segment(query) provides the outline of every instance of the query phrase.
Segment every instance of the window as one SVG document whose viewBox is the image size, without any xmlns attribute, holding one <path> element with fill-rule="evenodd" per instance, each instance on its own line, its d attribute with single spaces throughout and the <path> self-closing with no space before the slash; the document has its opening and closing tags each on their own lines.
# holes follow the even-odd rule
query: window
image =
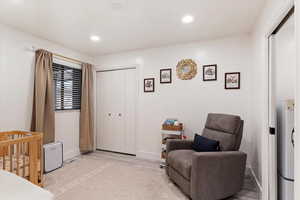
<svg viewBox="0 0 300 200">
<path fill-rule="evenodd" d="M 77 69 L 62 65 L 54 63 L 53 66 L 53 70 L 55 94 L 55 109 L 58 110 L 76 110 L 80 109 L 81 105 L 81 83 L 82 71 L 79 69 Z"/>
</svg>

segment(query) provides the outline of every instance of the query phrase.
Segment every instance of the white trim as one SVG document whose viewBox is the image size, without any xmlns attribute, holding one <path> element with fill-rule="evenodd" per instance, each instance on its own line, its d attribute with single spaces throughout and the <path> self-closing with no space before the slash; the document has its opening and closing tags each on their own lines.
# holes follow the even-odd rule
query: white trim
<svg viewBox="0 0 300 200">
<path fill-rule="evenodd" d="M 102 68 L 101 66 L 95 66 L 96 72 L 100 72 L 111 71 L 120 70 L 133 69 L 137 69 L 141 66 L 135 64 L 134 65 L 122 66 L 112 66 L 105 68 L 106 67 Z"/>
<path fill-rule="evenodd" d="M 255 181 L 256 184 L 260 191 L 261 193 L 263 190 L 262 186 L 257 177 L 255 173 L 254 172 L 254 171 L 251 166 L 248 166 L 248 170 L 249 169 L 252 176 Z"/>
<path fill-rule="evenodd" d="M 261 142 L 262 148 L 262 158 L 268 158 L 269 156 L 269 135 L 268 131 L 269 125 L 269 104 L 268 100 L 269 96 L 269 70 L 268 72 L 269 66 L 269 60 L 268 51 L 269 53 L 268 44 L 268 37 L 269 36 L 265 35 L 264 44 L 265 51 L 264 72 L 265 75 L 263 79 L 265 87 L 264 88 L 264 93 L 263 100 L 264 104 L 263 109 L 264 107 L 263 114 L 264 112 L 263 119 L 263 123 L 265 126 L 263 127 L 262 140 L 262 144 Z M 262 200 L 269 200 L 269 164 L 268 159 L 262 159 Z"/>
<path fill-rule="evenodd" d="M 81 63 L 80 65 L 78 62 L 78 64 L 68 61 L 62 59 L 58 57 L 53 57 L 53 63 L 54 63 L 67 66 L 73 68 L 78 69 L 82 69 Z"/>
<path fill-rule="evenodd" d="M 299 12 L 300 0 L 296 0 L 296 10 L 295 14 L 296 26 L 296 35 L 295 33 L 296 39 L 296 56 L 297 60 L 296 75 L 296 107 L 295 114 L 296 112 L 295 129 L 296 133 L 300 132 L 300 81 L 300 36 L 299 38 L 300 32 L 300 14 Z M 298 157 L 299 157 L 300 147 L 300 139 L 299 134 L 298 134 L 296 135 L 295 136 L 295 148 L 294 153 L 295 151 L 294 159 L 295 163 L 294 170 L 295 175 L 294 190 L 294 199 L 300 199 L 300 189 L 299 191 L 300 183 L 300 161 Z"/>
<path fill-rule="evenodd" d="M 139 132 L 140 134 L 139 129 L 140 118 L 139 114 L 141 109 L 140 108 L 140 81 L 141 66 L 139 65 L 133 65 L 136 69 L 136 99 L 135 104 L 136 102 L 135 109 L 135 153 L 137 154 L 138 145 L 139 137 L 140 137 Z"/>
<path fill-rule="evenodd" d="M 93 91 L 94 99 L 93 97 L 94 102 L 93 106 L 94 124 L 93 129 L 94 135 L 94 139 L 93 148 L 94 152 L 96 151 L 97 147 L 96 148 L 97 144 L 97 128 L 96 126 L 97 114 L 96 110 L 97 112 L 97 75 L 95 67 L 92 68 L 93 74 Z"/>
<path fill-rule="evenodd" d="M 273 18 L 272 22 L 273 20 L 272 26 L 270 26 L 268 31 L 266 32 L 265 37 L 267 37 L 268 38 L 274 31 L 287 15 L 291 9 L 295 6 L 295 4 L 294 0 L 287 0 L 283 5 L 278 11 L 277 13 L 279 13 Z"/>
<path fill-rule="evenodd" d="M 147 152 L 141 151 L 137 151 L 136 157 L 138 158 L 154 161 L 161 161 L 160 156 L 160 154 L 159 153 Z"/>
<path fill-rule="evenodd" d="M 136 69 L 136 67 L 128 67 L 126 68 L 120 68 L 112 69 L 100 70 L 95 71 L 97 72 L 105 72 L 118 71 L 125 70 Z"/>
</svg>

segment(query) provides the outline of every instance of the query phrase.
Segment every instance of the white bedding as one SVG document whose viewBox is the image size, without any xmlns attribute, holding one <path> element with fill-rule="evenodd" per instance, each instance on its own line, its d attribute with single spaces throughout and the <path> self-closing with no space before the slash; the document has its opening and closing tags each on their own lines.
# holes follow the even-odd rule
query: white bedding
<svg viewBox="0 0 300 200">
<path fill-rule="evenodd" d="M 49 192 L 35 185 L 24 179 L 6 171 L 0 170 L 0 199 L 3 200 L 52 200 L 54 199 L 53 195 Z"/>
</svg>

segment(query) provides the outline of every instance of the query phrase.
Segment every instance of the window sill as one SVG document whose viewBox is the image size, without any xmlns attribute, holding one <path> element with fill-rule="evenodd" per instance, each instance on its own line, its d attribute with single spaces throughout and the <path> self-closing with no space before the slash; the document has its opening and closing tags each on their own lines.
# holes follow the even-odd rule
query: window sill
<svg viewBox="0 0 300 200">
<path fill-rule="evenodd" d="M 58 113 L 66 113 L 73 112 L 80 113 L 80 110 L 56 110 L 53 112 Z"/>
</svg>

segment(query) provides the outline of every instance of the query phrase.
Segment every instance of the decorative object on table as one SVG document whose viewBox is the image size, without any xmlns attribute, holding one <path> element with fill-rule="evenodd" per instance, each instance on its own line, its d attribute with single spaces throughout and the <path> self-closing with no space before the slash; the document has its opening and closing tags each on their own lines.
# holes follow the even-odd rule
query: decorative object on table
<svg viewBox="0 0 300 200">
<path fill-rule="evenodd" d="M 196 76 L 197 72 L 197 64 L 191 59 L 183 59 L 185 60 L 181 60 L 177 65 L 177 67 L 176 69 L 178 78 L 182 80 L 190 80 L 194 78 Z"/>
<path fill-rule="evenodd" d="M 172 125 L 173 126 L 177 121 L 178 123 L 178 120 L 174 118 L 169 118 L 165 120 L 163 124 L 164 125 Z"/>
<path fill-rule="evenodd" d="M 176 119 L 168 119 L 163 123 L 161 132 L 162 138 L 162 150 L 161 154 L 162 164 L 159 166 L 162 168 L 166 166 L 165 164 L 166 154 L 166 144 L 167 140 L 172 139 L 180 139 L 182 140 L 186 138 L 183 134 L 184 133 L 183 124 L 181 123 Z"/>
<path fill-rule="evenodd" d="M 179 121 L 175 121 L 174 124 L 174 126 L 179 126 L 180 124 L 180 122 Z"/>
<path fill-rule="evenodd" d="M 232 72 L 230 73 L 225 73 L 225 89 L 240 89 L 240 72 Z"/>
<path fill-rule="evenodd" d="M 216 64 L 214 65 L 204 65 L 203 68 L 203 81 L 216 81 L 217 79 L 217 66 Z"/>
<path fill-rule="evenodd" d="M 146 78 L 148 79 L 144 79 L 144 92 L 154 92 L 155 90 L 155 79 L 153 78 Z"/>
<path fill-rule="evenodd" d="M 172 69 L 168 68 L 170 69 L 161 69 L 160 72 L 160 83 L 163 84 L 167 84 L 172 83 Z"/>
</svg>

